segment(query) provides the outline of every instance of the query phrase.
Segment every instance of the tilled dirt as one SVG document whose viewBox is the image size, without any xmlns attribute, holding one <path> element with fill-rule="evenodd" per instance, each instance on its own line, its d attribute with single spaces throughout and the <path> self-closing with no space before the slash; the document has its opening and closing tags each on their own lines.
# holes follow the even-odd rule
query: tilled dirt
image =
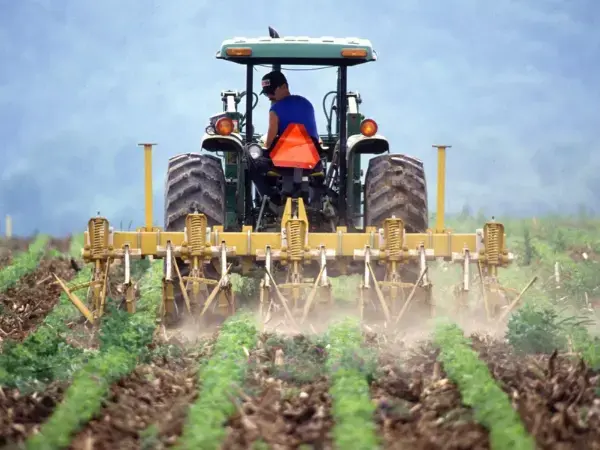
<svg viewBox="0 0 600 450">
<path fill-rule="evenodd" d="M 20 252 L 26 251 L 33 240 L 33 238 L 29 237 L 27 238 L 20 238 L 0 239 L 0 268 L 4 267 L 10 264 L 14 255 Z M 48 248 L 57 250 L 63 253 L 67 253 L 69 249 L 71 240 L 69 236 L 65 238 L 50 238 L 48 245 Z"/>
<path fill-rule="evenodd" d="M 71 242 L 71 238 L 70 237 L 66 237 L 64 238 L 50 238 L 48 245 L 48 248 L 57 250 L 62 253 L 66 254 L 69 251 Z"/>
<path fill-rule="evenodd" d="M 0 387 L 0 448 L 8 450 L 13 448 L 17 448 L 17 444 L 23 441 L 42 423 L 49 418 L 55 407 L 62 400 L 66 387 L 66 383 L 53 383 L 42 392 L 33 392 L 26 395 L 21 395 L 18 389 L 11 389 L 3 390 Z"/>
<path fill-rule="evenodd" d="M 130 450 L 144 448 L 160 449 L 173 444 L 182 431 L 189 405 L 197 398 L 197 376 L 198 360 L 206 355 L 199 352 L 180 357 L 160 358 L 151 364 L 138 366 L 132 374 L 112 386 L 110 394 L 102 410 L 72 441 L 70 450 Z"/>
<path fill-rule="evenodd" d="M 252 397 L 245 395 L 242 402 L 236 402 L 237 412 L 228 422 L 228 434 L 222 448 L 229 450 L 244 450 L 252 447 L 254 441 L 260 440 L 268 444 L 270 448 L 279 450 L 296 449 L 302 444 L 325 450 L 333 448 L 329 433 L 333 427 L 333 419 L 330 412 L 332 399 L 328 392 L 329 384 L 325 378 L 293 388 L 278 380 L 267 378 L 259 386 L 259 394 Z"/>
<path fill-rule="evenodd" d="M 31 238 L 13 238 L 9 239 L 0 239 L 0 268 L 4 267 L 10 264 L 15 253 L 27 250 L 28 247 L 31 241 Z"/>
<path fill-rule="evenodd" d="M 457 387 L 446 378 L 440 364 L 436 362 L 437 352 L 430 346 L 423 346 L 411 357 L 401 362 L 390 356 L 381 356 L 382 374 L 371 386 L 371 395 L 377 406 L 375 420 L 378 426 L 384 449 L 483 449 L 489 449 L 488 431 L 474 420 L 471 409 L 462 405 L 460 393 Z"/>
<path fill-rule="evenodd" d="M 189 405 L 196 397 L 196 372 L 199 354 L 192 354 L 181 358 L 162 358 L 151 364 L 138 366 L 132 374 L 112 386 L 110 394 L 98 416 L 87 424 L 81 432 L 74 436 L 70 448 L 72 450 L 116 450 L 124 450 L 146 448 L 158 449 L 173 443 L 181 433 Z M 17 389 L 0 391 L 0 448 L 8 444 L 7 449 L 16 448 L 29 436 L 38 432 L 41 426 L 50 416 L 63 397 L 68 383 L 52 383 L 43 393 L 36 392 L 26 395 L 20 395 Z M 156 425 L 156 434 L 144 437 L 144 430 Z"/>
<path fill-rule="evenodd" d="M 53 273 L 65 280 L 71 279 L 76 273 L 69 258 L 44 258 L 36 270 L 20 279 L 17 285 L 0 294 L 0 307 L 3 311 L 0 315 L 0 335 L 1 339 L 23 340 L 31 331 L 35 329 L 47 314 L 56 304 L 62 291 L 59 286 L 54 283 Z"/>
<path fill-rule="evenodd" d="M 332 401 L 329 391 L 329 381 L 323 376 L 319 376 L 320 365 L 324 361 L 323 349 L 314 345 L 303 336 L 295 336 L 286 347 L 267 341 L 271 335 L 264 334 L 261 338 L 258 348 L 250 354 L 250 370 L 243 392 L 241 388 L 230 398 L 235 402 L 237 411 L 227 422 L 227 437 L 221 448 L 225 450 L 243 450 L 251 448 L 254 443 L 260 441 L 268 444 L 269 448 L 280 450 L 296 449 L 301 445 L 307 445 L 311 448 L 326 450 L 333 448 L 330 432 L 333 427 L 333 419 L 330 412 Z M 235 395 L 241 397 L 240 401 L 233 399 Z"/>
<path fill-rule="evenodd" d="M 221 448 L 228 450 L 250 449 L 259 441 L 276 450 L 298 449 L 302 444 L 314 449 L 329 450 L 333 448 L 330 384 L 324 374 L 325 350 L 304 336 L 284 337 L 263 333 L 256 350 L 250 352 L 248 377 L 240 387 L 232 387 L 230 398 L 237 410 L 226 422 L 226 438 Z M 380 370 L 370 389 L 372 400 L 376 408 L 374 418 L 384 449 L 490 449 L 489 432 L 476 422 L 471 408 L 463 406 L 458 388 L 447 379 L 441 364 L 437 362 L 438 353 L 431 344 L 412 346 L 394 354 L 382 350 L 379 362 Z M 508 345 L 473 335 L 474 346 L 509 396 L 527 428 L 541 449 L 600 449 L 600 377 L 575 358 L 566 356 L 521 357 L 513 354 Z M 155 359 L 153 364 L 139 366 L 130 376 L 113 385 L 102 410 L 72 441 L 71 450 L 166 448 L 174 444 L 182 430 L 189 406 L 198 396 L 197 375 L 198 360 L 208 356 L 210 344 L 201 350 L 178 357 L 163 357 Z M 44 393 L 18 398 L 15 390 L 0 392 L 0 447 L 9 439 L 21 440 L 45 420 L 62 394 L 62 386 L 53 385 Z"/>
<path fill-rule="evenodd" d="M 536 440 L 540 449 L 600 449 L 600 373 L 591 371 L 581 359 L 565 355 L 519 356 L 513 353 L 507 345 L 473 335 L 474 346 L 504 390 L 513 400 L 513 406 L 518 410 L 527 430 Z"/>
</svg>

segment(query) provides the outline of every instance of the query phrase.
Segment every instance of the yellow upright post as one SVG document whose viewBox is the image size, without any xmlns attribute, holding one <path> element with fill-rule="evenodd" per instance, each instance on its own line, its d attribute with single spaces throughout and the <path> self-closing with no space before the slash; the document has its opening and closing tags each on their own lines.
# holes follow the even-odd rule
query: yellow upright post
<svg viewBox="0 0 600 450">
<path fill-rule="evenodd" d="M 150 232 L 153 231 L 153 198 L 152 175 L 152 147 L 157 144 L 150 143 L 137 144 L 144 147 L 145 185 L 144 189 L 145 193 L 145 230 Z"/>
<path fill-rule="evenodd" d="M 10 215 L 6 215 L 5 225 L 5 232 L 6 238 L 11 238 L 12 236 L 12 219 Z"/>
<path fill-rule="evenodd" d="M 447 145 L 432 145 L 432 147 L 438 149 L 437 184 L 437 199 L 436 222 L 436 226 L 435 233 L 443 233 L 446 231 L 444 222 L 445 216 L 445 181 L 446 159 L 446 149 L 452 147 Z"/>
</svg>

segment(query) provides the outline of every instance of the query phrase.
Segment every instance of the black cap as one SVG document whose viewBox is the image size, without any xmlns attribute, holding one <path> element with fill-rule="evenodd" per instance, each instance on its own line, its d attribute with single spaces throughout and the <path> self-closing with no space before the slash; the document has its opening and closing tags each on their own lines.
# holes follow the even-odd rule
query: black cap
<svg viewBox="0 0 600 450">
<path fill-rule="evenodd" d="M 274 93 L 275 89 L 285 84 L 287 84 L 287 80 L 285 76 L 282 72 L 278 71 L 272 71 L 262 77 L 262 82 L 261 80 L 262 88 L 261 94 L 270 93 Z"/>
</svg>

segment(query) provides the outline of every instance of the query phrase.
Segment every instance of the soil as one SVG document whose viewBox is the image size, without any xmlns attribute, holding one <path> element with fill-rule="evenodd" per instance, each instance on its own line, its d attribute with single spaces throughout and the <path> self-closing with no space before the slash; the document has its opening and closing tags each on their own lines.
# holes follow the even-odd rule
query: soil
<svg viewBox="0 0 600 450">
<path fill-rule="evenodd" d="M 17 389 L 2 390 L 0 387 L 0 448 L 7 450 L 18 448 L 17 443 L 21 442 L 29 435 L 34 432 L 41 423 L 48 419 L 57 404 L 62 400 L 66 387 L 65 383 L 53 383 L 46 388 L 44 392 L 33 392 L 27 395 L 21 395 Z"/>
<path fill-rule="evenodd" d="M 280 450 L 297 449 L 300 444 L 309 445 L 313 448 L 325 450 L 334 448 L 329 434 L 333 426 L 333 419 L 330 412 L 331 406 L 331 397 L 328 392 L 329 384 L 325 378 L 310 383 L 306 383 L 294 389 L 272 378 L 267 378 L 260 383 L 260 392 L 256 397 L 245 396 L 241 402 L 236 402 L 237 413 L 226 423 L 229 428 L 227 437 L 222 448 L 229 450 L 244 450 L 252 447 L 253 443 L 259 439 L 268 444 L 270 448 Z"/>
<path fill-rule="evenodd" d="M 250 352 L 248 376 L 241 386 L 233 387 L 231 399 L 237 411 L 225 422 L 226 438 L 221 448 L 228 450 L 249 449 L 260 440 L 275 450 L 298 449 L 301 445 L 320 450 L 333 450 L 330 384 L 324 375 L 325 350 L 305 335 L 285 336 L 265 333 L 260 336 L 258 348 Z M 372 348 L 380 350 L 379 371 L 370 388 L 371 398 L 375 406 L 374 419 L 385 450 L 405 449 L 490 449 L 489 432 L 474 420 L 472 410 L 462 405 L 460 393 L 437 361 L 438 351 L 429 343 L 388 343 L 388 348 L 381 344 L 381 336 L 369 333 L 366 341 Z M 589 369 L 576 357 L 566 355 L 518 356 L 505 343 L 474 335 L 473 344 L 493 375 L 512 400 L 527 429 L 535 438 L 539 449 L 600 449 L 600 374 Z M 179 356 L 156 357 L 152 364 L 140 365 L 132 374 L 113 385 L 101 411 L 73 439 L 70 450 L 137 449 L 163 449 L 173 445 L 182 431 L 189 406 L 198 396 L 197 373 L 198 361 L 208 356 L 213 340 Z M 0 448 L 9 440 L 22 441 L 25 436 L 36 431 L 62 397 L 64 386 L 53 383 L 46 392 L 20 397 L 16 390 L 0 391 Z"/>
<path fill-rule="evenodd" d="M 102 410 L 72 441 L 70 450 L 112 450 L 116 449 L 129 450 L 144 448 L 160 449 L 173 444 L 182 431 L 187 414 L 189 404 L 193 402 L 197 396 L 197 374 L 198 360 L 206 355 L 202 352 L 193 352 L 181 357 L 158 358 L 151 364 L 141 365 L 130 375 L 112 386 L 110 394 Z M 154 433 L 144 433 L 150 426 Z"/>
<path fill-rule="evenodd" d="M 36 270 L 20 279 L 17 285 L 0 294 L 0 307 L 2 311 L 0 318 L 0 338 L 21 341 L 33 330 L 38 326 L 47 314 L 55 305 L 60 297 L 61 289 L 54 281 L 53 273 L 65 280 L 71 279 L 75 274 L 70 258 L 44 258 Z"/>
<path fill-rule="evenodd" d="M 529 433 L 534 436 L 540 449 L 600 449 L 600 373 L 591 371 L 581 359 L 572 356 L 560 355 L 522 356 L 516 355 L 506 344 L 495 342 L 479 336 L 472 336 L 474 348 L 478 350 L 480 356 L 488 365 L 490 371 L 499 382 L 504 391 L 512 398 Z"/>
<path fill-rule="evenodd" d="M 597 253 L 589 246 L 569 247 L 568 251 L 572 260 L 576 262 L 592 261 L 596 262 L 600 261 L 600 255 Z"/>
<path fill-rule="evenodd" d="M 140 449 L 142 444 L 149 445 L 154 450 L 172 444 L 181 433 L 189 404 L 194 401 L 197 395 L 196 382 L 196 372 L 199 358 L 205 356 L 200 353 L 190 353 L 184 357 L 176 358 L 157 358 L 154 363 L 138 366 L 134 372 L 111 387 L 110 394 L 97 418 L 93 419 L 72 439 L 70 450 L 118 450 Z M 42 393 L 36 392 L 22 396 L 17 389 L 0 390 L 0 448 L 7 450 L 17 449 L 28 436 L 38 432 L 41 426 L 50 416 L 56 406 L 61 401 L 68 386 L 68 383 L 53 383 Z M 146 438 L 140 437 L 145 429 L 152 425 L 156 425 L 157 434 Z"/>
<path fill-rule="evenodd" d="M 26 251 L 32 239 L 28 238 L 12 238 L 10 239 L 0 239 L 0 268 L 4 267 L 10 264 L 11 261 L 14 254 L 22 251 Z"/>
<path fill-rule="evenodd" d="M 323 349 L 313 344 L 302 335 L 294 336 L 285 347 L 270 339 L 273 335 L 263 334 L 256 350 L 250 353 L 250 371 L 243 390 L 239 390 L 240 401 L 234 399 L 237 411 L 227 422 L 228 431 L 226 439 L 222 446 L 223 450 L 241 450 L 251 448 L 254 442 L 260 440 L 276 450 L 296 449 L 303 444 L 315 449 L 328 450 L 333 448 L 330 432 L 333 427 L 333 419 L 330 412 L 332 401 L 329 391 L 329 381 L 323 376 L 319 376 L 319 370 L 324 360 Z"/>
<path fill-rule="evenodd" d="M 250 353 L 250 369 L 246 382 L 232 393 L 231 399 L 237 411 L 225 424 L 227 431 L 223 449 L 238 450 L 251 448 L 258 440 L 277 450 L 297 449 L 302 444 L 322 450 L 333 449 L 331 433 L 333 426 L 328 380 L 323 374 L 324 351 L 301 334 L 285 340 L 265 334 L 261 338 L 258 348 Z M 403 355 L 385 353 L 380 358 L 380 373 L 371 386 L 371 397 L 376 406 L 375 419 L 385 449 L 490 449 L 488 431 L 474 420 L 472 410 L 462 405 L 460 393 L 454 384 L 447 379 L 442 366 L 436 362 L 437 351 L 429 344 L 406 349 Z M 598 376 L 578 361 L 566 356 L 519 357 L 503 344 L 474 336 L 474 345 L 502 387 L 511 397 L 527 428 L 542 449 L 600 449 L 600 400 L 598 396 Z M 196 398 L 195 371 L 197 360 L 189 359 L 185 362 L 174 360 L 139 367 L 132 376 L 113 386 L 110 398 L 102 412 L 74 441 L 71 449 L 107 448 L 139 449 L 142 443 L 154 442 L 154 449 L 170 446 L 181 432 L 188 404 Z M 153 437 L 140 437 L 140 432 L 155 423 L 157 432 Z"/>
<path fill-rule="evenodd" d="M 69 237 L 65 237 L 67 238 L 50 238 L 48 245 L 48 249 L 49 248 L 57 250 L 62 253 L 67 254 L 69 251 L 71 242 L 71 238 Z"/>
<path fill-rule="evenodd" d="M 415 348 L 408 357 L 400 362 L 396 356 L 385 355 L 380 358 L 382 374 L 371 386 L 371 395 L 377 405 L 376 420 L 384 449 L 489 449 L 488 431 L 474 420 L 471 409 L 462 405 L 460 393 L 456 386 L 447 379 L 440 364 L 436 362 L 437 352 L 429 344 Z"/>
</svg>

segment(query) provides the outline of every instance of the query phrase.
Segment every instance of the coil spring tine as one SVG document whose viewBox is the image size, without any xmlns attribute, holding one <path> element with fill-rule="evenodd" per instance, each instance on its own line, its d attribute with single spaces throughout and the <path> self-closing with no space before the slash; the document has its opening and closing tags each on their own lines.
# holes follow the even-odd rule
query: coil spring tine
<svg viewBox="0 0 600 450">
<path fill-rule="evenodd" d="M 189 238 L 188 246 L 192 256 L 198 256 L 202 255 L 205 249 L 206 241 L 206 234 L 207 218 L 202 214 L 190 214 L 186 221 L 188 226 L 187 227 Z"/>
<path fill-rule="evenodd" d="M 302 228 L 303 223 L 300 220 L 293 220 L 288 221 L 287 226 L 288 252 L 289 258 L 294 261 L 299 261 L 303 259 L 304 251 L 304 241 L 303 237 Z"/>
</svg>

